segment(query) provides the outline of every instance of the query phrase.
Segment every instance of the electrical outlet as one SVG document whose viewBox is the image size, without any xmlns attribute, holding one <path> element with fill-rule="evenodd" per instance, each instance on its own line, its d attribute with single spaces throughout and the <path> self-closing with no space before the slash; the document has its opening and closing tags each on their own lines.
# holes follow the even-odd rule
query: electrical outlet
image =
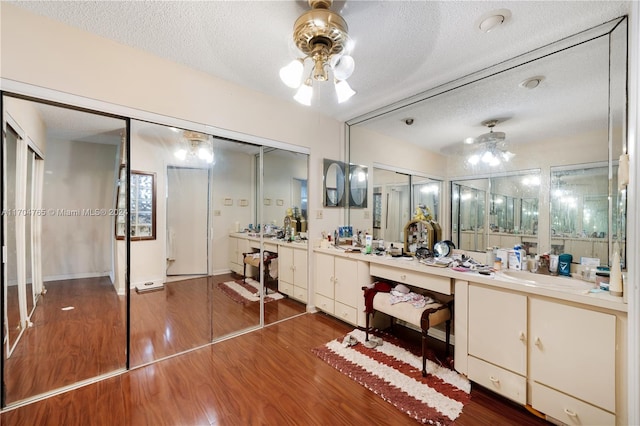
<svg viewBox="0 0 640 426">
<path fill-rule="evenodd" d="M 214 210 L 213 212 L 214 216 L 221 216 L 221 211 L 219 210 Z"/>
<path fill-rule="evenodd" d="M 317 210 L 316 215 L 316 219 L 323 219 L 323 211 L 321 210 Z"/>
<path fill-rule="evenodd" d="M 367 210 L 365 210 L 364 213 L 364 219 L 369 219 L 370 217 L 370 212 Z"/>
</svg>

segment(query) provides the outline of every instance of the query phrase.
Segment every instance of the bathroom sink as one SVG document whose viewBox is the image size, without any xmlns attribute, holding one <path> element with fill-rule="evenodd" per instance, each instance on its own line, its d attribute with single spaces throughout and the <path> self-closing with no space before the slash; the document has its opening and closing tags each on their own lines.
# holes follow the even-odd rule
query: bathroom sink
<svg viewBox="0 0 640 426">
<path fill-rule="evenodd" d="M 495 273 L 495 278 L 501 280 L 515 283 L 523 285 L 560 291 L 574 293 L 588 293 L 590 289 L 594 288 L 594 284 L 576 279 L 565 277 L 544 275 L 540 275 L 525 271 L 508 270 Z"/>
</svg>

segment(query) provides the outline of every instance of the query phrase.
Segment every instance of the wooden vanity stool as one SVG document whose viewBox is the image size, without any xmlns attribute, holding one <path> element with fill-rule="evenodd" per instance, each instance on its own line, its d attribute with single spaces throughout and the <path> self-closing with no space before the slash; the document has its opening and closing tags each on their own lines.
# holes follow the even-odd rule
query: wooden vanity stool
<svg viewBox="0 0 640 426">
<path fill-rule="evenodd" d="M 270 278 L 270 270 L 272 261 L 278 257 L 278 254 L 273 252 L 265 251 L 263 256 L 260 256 L 260 252 L 255 252 L 243 253 L 243 282 L 246 282 L 246 269 L 247 265 L 255 267 L 260 268 L 261 261 L 261 257 L 264 257 L 264 278 L 265 296 L 268 292 L 267 284 Z"/>
<path fill-rule="evenodd" d="M 450 353 L 450 337 L 453 303 L 453 299 L 446 303 L 436 301 L 420 309 L 416 308 L 405 302 L 393 304 L 390 303 L 391 294 L 388 292 L 377 291 L 373 297 L 373 310 L 366 312 L 366 340 L 368 340 L 370 327 L 370 318 L 376 310 L 391 316 L 391 326 L 393 327 L 396 318 L 421 329 L 422 341 L 422 373 L 423 377 L 427 375 L 426 366 L 427 341 L 428 331 L 431 326 L 435 326 L 444 322 L 446 335 L 446 356 L 449 357 Z M 366 301 L 368 288 L 363 286 L 365 293 L 365 301 Z M 428 295 L 434 300 L 436 300 L 432 295 Z"/>
</svg>

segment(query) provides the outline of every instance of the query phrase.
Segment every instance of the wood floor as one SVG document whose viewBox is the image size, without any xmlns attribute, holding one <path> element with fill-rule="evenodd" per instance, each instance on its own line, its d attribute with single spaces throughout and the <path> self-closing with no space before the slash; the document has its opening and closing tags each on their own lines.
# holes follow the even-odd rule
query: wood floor
<svg viewBox="0 0 640 426">
<path fill-rule="evenodd" d="M 377 396 L 340 373 L 312 354 L 311 349 L 349 332 L 354 328 L 323 313 L 302 315 L 270 326 L 126 372 L 93 384 L 0 413 L 0 425 L 240 425 L 416 424 L 413 420 Z M 171 325 L 172 332 L 195 326 L 203 319 L 193 308 L 191 298 L 176 288 L 163 291 L 132 296 L 132 315 L 137 317 L 144 329 L 143 315 L 151 315 L 154 319 L 145 333 L 155 357 L 180 347 L 161 343 L 168 338 L 166 326 Z M 537 425 L 547 424 L 520 407 L 474 385 L 471 400 L 455 424 L 462 425 Z M 272 322 L 293 312 L 294 308 L 273 301 L 265 305 L 265 311 Z M 63 366 L 68 371 L 94 368 L 83 362 L 77 362 L 73 352 L 65 352 Z M 98 315 L 85 312 L 93 326 L 93 333 L 114 333 L 109 326 L 100 332 Z M 207 282 L 210 291 L 217 287 L 209 276 L 202 282 L 194 282 L 182 288 L 188 293 Z M 185 307 L 195 318 L 177 320 L 171 316 Z M 182 301 L 186 305 L 172 304 L 165 305 L 146 296 Z M 223 316 L 244 311 L 228 307 L 215 314 Z M 225 332 L 205 321 L 210 332 Z M 193 336 L 206 338 L 206 332 L 192 330 Z M 90 342 L 109 340 L 104 336 L 95 336 Z M 137 296 L 145 300 L 134 308 L 134 301 Z M 131 352 L 146 350 L 149 346 L 141 345 Z M 166 315 L 159 327 L 155 318 Z M 59 328 L 69 330 L 64 323 L 57 323 Z M 406 338 L 420 338 L 408 332 Z M 139 351 L 138 362 L 145 356 Z M 92 352 L 96 359 L 102 352 Z M 442 345 L 435 349 L 443 353 Z M 118 347 L 113 354 L 123 352 Z"/>
</svg>

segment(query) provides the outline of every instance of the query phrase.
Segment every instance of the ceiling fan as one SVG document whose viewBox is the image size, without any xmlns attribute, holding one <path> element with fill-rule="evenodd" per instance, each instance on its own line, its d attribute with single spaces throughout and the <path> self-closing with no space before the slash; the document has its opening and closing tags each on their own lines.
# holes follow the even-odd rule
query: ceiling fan
<svg viewBox="0 0 640 426">
<path fill-rule="evenodd" d="M 471 165 L 475 165 L 481 162 L 495 167 L 503 162 L 509 161 L 516 155 L 505 148 L 506 133 L 502 132 L 494 132 L 493 128 L 498 124 L 499 120 L 495 119 L 490 119 L 482 122 L 483 125 L 489 128 L 489 132 L 480 135 L 474 138 L 469 138 L 465 139 L 465 143 L 477 146 L 473 154 L 469 156 L 467 160 Z"/>
<path fill-rule="evenodd" d="M 493 143 L 504 142 L 506 138 L 506 134 L 503 132 L 494 132 L 493 128 L 498 124 L 499 120 L 495 119 L 490 119 L 482 122 L 481 124 L 489 128 L 489 132 L 480 135 L 474 138 L 470 137 L 465 139 L 465 143 L 468 144 Z"/>
</svg>

